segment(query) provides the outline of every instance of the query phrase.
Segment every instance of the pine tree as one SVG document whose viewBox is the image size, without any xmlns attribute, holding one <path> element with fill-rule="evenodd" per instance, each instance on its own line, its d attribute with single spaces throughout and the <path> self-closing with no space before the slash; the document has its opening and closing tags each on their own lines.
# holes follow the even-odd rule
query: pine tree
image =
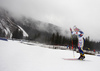
<svg viewBox="0 0 100 71">
<path fill-rule="evenodd" d="M 55 33 L 53 33 L 51 39 L 51 44 L 53 44 L 54 46 L 55 42 Z"/>
<path fill-rule="evenodd" d="M 56 33 L 55 44 L 58 45 L 59 43 L 59 33 L 58 32 Z"/>
<path fill-rule="evenodd" d="M 20 29 L 16 29 L 13 33 L 13 34 L 12 38 L 21 39 L 23 38 L 23 33 Z"/>
</svg>

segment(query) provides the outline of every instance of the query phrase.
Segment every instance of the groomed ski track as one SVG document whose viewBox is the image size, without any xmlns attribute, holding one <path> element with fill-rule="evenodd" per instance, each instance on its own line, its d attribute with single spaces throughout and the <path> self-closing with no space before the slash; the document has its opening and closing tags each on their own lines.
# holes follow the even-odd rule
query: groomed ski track
<svg viewBox="0 0 100 71">
<path fill-rule="evenodd" d="M 28 45 L 21 43 L 18 41 L 11 41 L 13 40 L 4 41 L 0 40 L 0 71 L 100 71 L 100 57 L 93 55 L 86 55 L 86 59 L 83 61 L 75 60 L 77 61 L 69 60 L 71 61 L 67 60 L 62 59 L 64 58 L 74 58 L 73 55 L 73 51 L 67 50 L 51 49 L 42 47 L 37 44 L 33 45 Z M 75 58 L 79 57 L 79 53 L 74 52 L 75 56 Z"/>
</svg>

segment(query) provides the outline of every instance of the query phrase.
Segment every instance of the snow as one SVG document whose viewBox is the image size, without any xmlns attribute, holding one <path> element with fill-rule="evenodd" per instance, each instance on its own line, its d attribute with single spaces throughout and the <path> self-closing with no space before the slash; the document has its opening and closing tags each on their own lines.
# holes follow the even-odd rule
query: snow
<svg viewBox="0 0 100 71">
<path fill-rule="evenodd" d="M 69 50 L 52 49 L 42 47 L 38 44 L 33 45 L 29 45 L 21 43 L 18 41 L 11 41 L 13 40 L 4 41 L 0 40 L 0 71 L 100 71 L 100 67 L 99 69 L 100 63 L 100 57 L 92 55 L 86 55 L 86 57 L 85 61 L 73 60 L 64 60 L 63 58 L 75 58 L 79 57 L 79 53 L 74 52 L 75 56 L 76 57 L 73 57 L 73 51 Z"/>
<path fill-rule="evenodd" d="M 9 28 L 7 26 L 6 29 L 8 33 L 6 34 L 10 34 L 10 39 L 12 36 L 12 34 Z"/>
<path fill-rule="evenodd" d="M 23 36 L 26 37 L 28 37 L 28 34 L 22 29 L 23 28 L 17 25 L 23 32 Z"/>
<path fill-rule="evenodd" d="M 6 35 L 4 36 L 7 36 L 10 32 L 9 28 L 6 27 L 4 30 Z"/>
</svg>

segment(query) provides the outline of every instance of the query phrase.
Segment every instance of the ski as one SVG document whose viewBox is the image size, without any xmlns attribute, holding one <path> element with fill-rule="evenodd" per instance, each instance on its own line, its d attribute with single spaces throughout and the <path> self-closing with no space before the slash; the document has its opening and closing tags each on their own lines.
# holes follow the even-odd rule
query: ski
<svg viewBox="0 0 100 71">
<path fill-rule="evenodd" d="M 73 61 L 77 60 L 84 61 L 84 60 L 85 59 L 81 60 L 77 58 L 62 58 L 65 60 L 75 60 Z"/>
</svg>

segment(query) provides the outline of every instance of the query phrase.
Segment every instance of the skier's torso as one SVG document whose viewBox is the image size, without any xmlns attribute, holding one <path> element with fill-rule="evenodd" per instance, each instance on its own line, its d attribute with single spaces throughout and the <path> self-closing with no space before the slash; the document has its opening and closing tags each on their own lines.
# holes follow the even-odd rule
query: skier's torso
<svg viewBox="0 0 100 71">
<path fill-rule="evenodd" d="M 83 34 L 85 34 L 81 31 L 79 31 L 77 32 L 74 31 L 71 33 L 77 35 L 78 39 L 81 38 L 83 38 Z"/>
<path fill-rule="evenodd" d="M 75 31 L 71 33 L 77 35 L 78 39 L 78 47 L 82 47 L 84 43 L 83 34 L 85 34 L 81 31 L 75 32 Z"/>
</svg>

